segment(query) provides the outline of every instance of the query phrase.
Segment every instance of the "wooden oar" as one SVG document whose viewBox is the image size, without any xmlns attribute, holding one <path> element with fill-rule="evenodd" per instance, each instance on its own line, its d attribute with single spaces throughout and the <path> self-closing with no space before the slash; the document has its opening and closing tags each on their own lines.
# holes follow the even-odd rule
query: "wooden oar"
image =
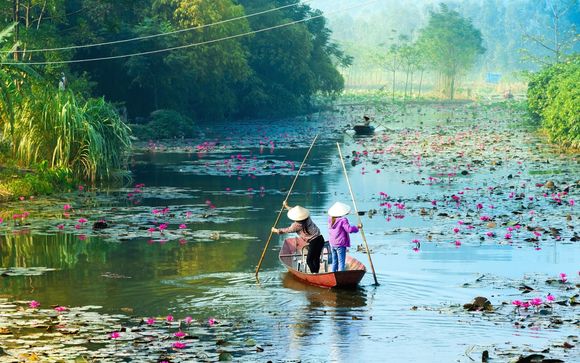
<svg viewBox="0 0 580 363">
<path fill-rule="evenodd" d="M 339 143 L 337 141 L 337 146 L 342 166 L 347 183 L 348 187 L 356 214 L 358 218 L 359 225 L 362 225 L 362 221 L 358 212 L 358 210 L 347 172 Z M 363 229 L 361 227 L 360 231 L 365 247 L 369 260 L 374 279 L 376 285 L 379 285 L 374 268 L 370 252 Z"/>
<path fill-rule="evenodd" d="M 291 193 L 299 175 L 317 139 L 318 133 L 313 140 L 297 172 L 285 198 L 286 203 Z M 273 235 L 273 231 L 270 231 L 270 234 L 263 251 L 256 269 L 255 275 L 257 280 L 259 281 L 258 274 L 266 252 L 269 244 Z M 275 228 L 277 225 L 285 208 L 283 205 L 280 210 L 274 223 L 272 228 Z"/>
</svg>

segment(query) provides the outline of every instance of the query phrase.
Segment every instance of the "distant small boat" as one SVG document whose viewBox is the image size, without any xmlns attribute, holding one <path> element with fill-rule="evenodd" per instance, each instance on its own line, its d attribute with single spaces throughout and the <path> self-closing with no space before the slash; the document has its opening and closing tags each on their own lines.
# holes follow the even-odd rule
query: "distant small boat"
<svg viewBox="0 0 580 363">
<path fill-rule="evenodd" d="M 306 249 L 303 248 L 307 245 L 302 239 L 296 238 L 287 238 L 284 242 L 279 254 L 279 259 L 293 276 L 300 281 L 316 286 L 329 288 L 352 287 L 357 285 L 362 279 L 366 271 L 366 267 L 359 261 L 348 254 L 346 258 L 346 271 L 328 272 L 331 267 L 328 264 L 327 259 L 323 259 L 321 266 L 321 273 L 314 274 L 305 272 L 307 268 L 306 261 Z"/>
<path fill-rule="evenodd" d="M 354 129 L 356 135 L 370 135 L 374 134 L 375 128 L 375 127 L 370 125 L 366 125 L 362 124 L 364 125 L 356 125 L 352 128 Z"/>
</svg>

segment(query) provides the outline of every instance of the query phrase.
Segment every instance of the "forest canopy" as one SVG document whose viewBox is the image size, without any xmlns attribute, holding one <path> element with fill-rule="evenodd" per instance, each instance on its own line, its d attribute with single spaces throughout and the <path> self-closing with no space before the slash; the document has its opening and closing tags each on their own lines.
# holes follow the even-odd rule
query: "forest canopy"
<svg viewBox="0 0 580 363">
<path fill-rule="evenodd" d="M 42 63 L 33 67 L 56 86 L 62 74 L 67 76 L 67 86 L 87 96 L 105 96 L 107 100 L 126 106 L 130 118 L 145 117 L 157 109 L 172 109 L 196 119 L 215 119 L 240 117 L 273 116 L 308 110 L 312 96 L 317 93 L 332 95 L 342 91 L 345 82 L 337 69 L 337 64 L 348 65 L 350 60 L 330 38 L 330 32 L 320 11 L 295 1 L 285 0 L 236 1 L 228 0 L 148 0 L 137 2 L 125 0 L 55 0 L 37 1 L 11 0 L 0 4 L 0 15 L 4 28 L 16 22 L 13 39 L 18 51 L 14 55 L 15 61 Z M 76 62 L 80 59 L 116 58 L 92 62 Z M 152 52 L 148 55 L 129 57 L 123 55 Z M 102 46 L 82 46 L 97 43 Z M 170 48 L 175 50 L 158 52 Z"/>
</svg>

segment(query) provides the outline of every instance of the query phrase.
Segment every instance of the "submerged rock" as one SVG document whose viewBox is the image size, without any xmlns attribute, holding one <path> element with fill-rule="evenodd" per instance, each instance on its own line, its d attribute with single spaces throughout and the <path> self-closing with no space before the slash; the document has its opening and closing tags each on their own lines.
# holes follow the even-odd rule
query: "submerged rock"
<svg viewBox="0 0 580 363">
<path fill-rule="evenodd" d="M 490 312 L 494 310 L 492 305 L 490 301 L 485 297 L 480 296 L 475 298 L 474 299 L 471 303 L 468 303 L 463 305 L 464 309 L 468 310 L 469 311 L 486 311 Z"/>
</svg>

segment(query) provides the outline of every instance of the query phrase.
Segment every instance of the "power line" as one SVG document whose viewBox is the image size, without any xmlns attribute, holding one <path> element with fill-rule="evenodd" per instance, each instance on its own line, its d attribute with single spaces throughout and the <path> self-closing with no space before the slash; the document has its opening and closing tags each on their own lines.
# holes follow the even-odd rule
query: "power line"
<svg viewBox="0 0 580 363">
<path fill-rule="evenodd" d="M 216 39 L 174 47 L 166 48 L 143 52 L 122 55 L 103 57 L 73 60 L 34 62 L 2 62 L 0 64 L 9 65 L 23 64 L 32 65 L 46 65 L 63 64 L 82 63 L 96 61 L 108 60 L 126 58 L 145 55 L 161 53 L 176 50 L 220 42 L 221 41 L 238 38 L 271 30 L 289 26 L 323 17 L 324 13 L 306 18 L 261 29 L 233 35 Z M 373 0 L 367 2 L 331 12 L 326 13 L 331 14 L 364 6 L 380 1 L 378 0 Z"/>
<path fill-rule="evenodd" d="M 49 52 L 96 47 L 144 40 L 191 31 L 222 24 L 234 21 L 252 17 L 295 6 L 300 5 L 300 0 L 298 2 L 276 8 L 266 10 L 259 12 L 241 16 L 223 20 L 217 22 L 173 31 L 138 37 L 114 41 L 103 42 L 84 45 L 76 45 L 64 47 L 37 49 L 18 50 L 14 52 L 4 51 L 0 51 L 0 53 L 28 53 Z"/>
</svg>

